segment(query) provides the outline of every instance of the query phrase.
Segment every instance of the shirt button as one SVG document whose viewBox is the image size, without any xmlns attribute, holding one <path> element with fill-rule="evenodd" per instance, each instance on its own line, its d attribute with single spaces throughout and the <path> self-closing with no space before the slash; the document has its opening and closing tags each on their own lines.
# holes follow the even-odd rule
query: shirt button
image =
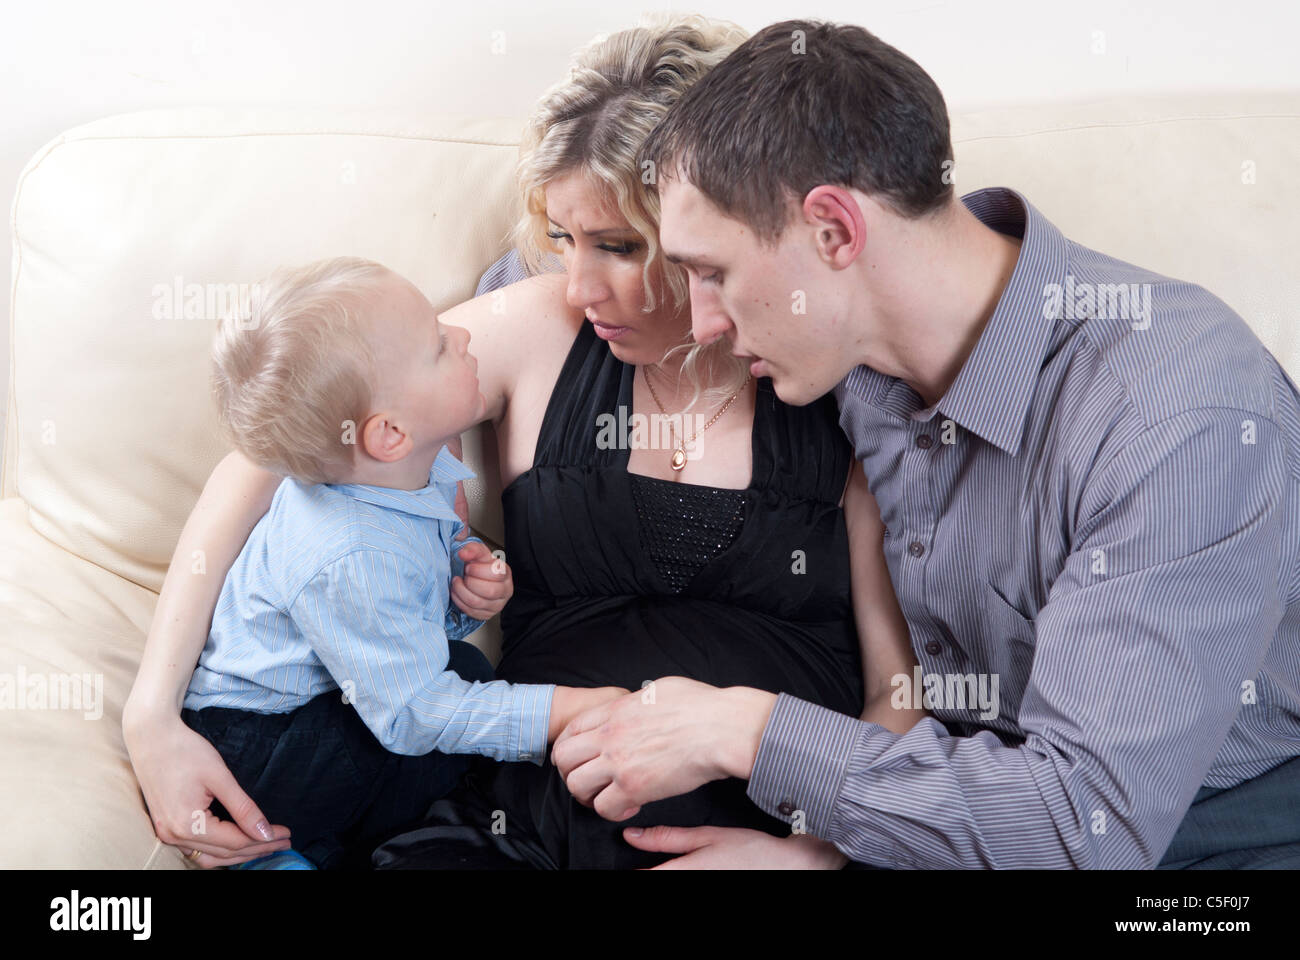
<svg viewBox="0 0 1300 960">
<path fill-rule="evenodd" d="M 925 546 L 918 541 L 913 541 L 908 548 L 910 554 L 914 557 L 921 557 L 925 551 Z"/>
<path fill-rule="evenodd" d="M 793 803 L 789 801 L 782 801 L 777 808 L 778 812 L 783 816 L 792 816 L 796 809 Z"/>
<path fill-rule="evenodd" d="M 926 653 L 932 656 L 936 656 L 941 653 L 943 648 L 941 643 L 936 640 L 931 639 L 925 643 L 925 648 Z"/>
<path fill-rule="evenodd" d="M 930 435 L 926 434 L 923 434 L 916 437 L 915 442 L 916 446 L 922 449 L 929 449 L 932 444 L 932 439 Z"/>
</svg>

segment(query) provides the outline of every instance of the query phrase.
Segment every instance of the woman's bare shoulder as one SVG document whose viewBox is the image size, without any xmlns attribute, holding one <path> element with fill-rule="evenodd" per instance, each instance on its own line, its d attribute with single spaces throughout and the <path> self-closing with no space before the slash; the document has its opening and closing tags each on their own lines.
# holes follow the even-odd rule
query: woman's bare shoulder
<svg viewBox="0 0 1300 960">
<path fill-rule="evenodd" d="M 440 321 L 467 327 L 473 335 L 479 328 L 522 332 L 556 324 L 576 329 L 582 318 L 581 313 L 568 306 L 565 300 L 566 274 L 548 273 L 528 277 L 458 304 L 441 313 Z"/>
</svg>

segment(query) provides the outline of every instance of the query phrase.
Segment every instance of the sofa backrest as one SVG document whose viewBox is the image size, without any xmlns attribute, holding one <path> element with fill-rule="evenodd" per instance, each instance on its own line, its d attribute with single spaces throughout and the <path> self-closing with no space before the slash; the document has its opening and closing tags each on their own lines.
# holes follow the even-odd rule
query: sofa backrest
<svg viewBox="0 0 1300 960">
<path fill-rule="evenodd" d="M 1300 330 L 1295 313 L 1300 293 L 1300 116 L 1300 92 L 1117 100 L 1067 106 L 1049 105 L 955 116 L 956 185 L 961 193 L 993 184 L 1018 189 L 1072 240 L 1163 274 L 1203 285 L 1238 312 L 1296 380 L 1300 371 Z"/>
<path fill-rule="evenodd" d="M 519 121 L 441 117 L 423 119 L 225 112 L 202 109 L 125 114 L 71 130 L 43 149 L 22 173 L 15 200 L 11 388 L 3 494 L 26 500 L 34 527 L 56 543 L 139 584 L 158 590 L 180 530 L 210 471 L 225 452 L 208 388 L 210 340 L 224 303 L 277 266 L 344 254 L 374 258 L 411 279 L 440 310 L 472 296 L 482 270 L 504 251 L 513 214 Z M 479 524 L 499 532 L 499 498 L 485 497 L 480 483 L 471 490 Z"/>
<path fill-rule="evenodd" d="M 26 500 L 34 527 L 56 543 L 143 586 L 159 588 L 177 536 L 208 474 L 224 451 L 208 392 L 208 349 L 221 299 L 280 265 L 345 253 L 371 257 L 410 277 L 440 309 L 471 296 L 480 273 L 503 251 L 515 207 L 513 180 L 519 122 L 506 119 L 399 118 L 172 110 L 114 117 L 72 130 L 43 149 L 26 168 L 15 197 L 10 390 L 2 493 Z M 994 184 L 1016 187 L 1072 239 L 1165 274 L 1201 283 L 1239 311 L 1296 378 L 1300 362 L 1292 305 L 1300 300 L 1296 234 L 1300 191 L 1300 94 L 1249 95 L 1012 108 L 953 117 L 958 192 Z M 502 539 L 494 457 L 471 438 L 465 454 L 482 476 L 471 492 L 474 525 L 494 539 Z"/>
</svg>

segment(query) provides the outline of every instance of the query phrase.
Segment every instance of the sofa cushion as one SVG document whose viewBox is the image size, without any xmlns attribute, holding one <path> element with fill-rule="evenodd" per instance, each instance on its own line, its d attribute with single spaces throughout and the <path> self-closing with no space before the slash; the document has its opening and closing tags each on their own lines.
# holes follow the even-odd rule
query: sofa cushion
<svg viewBox="0 0 1300 960">
<path fill-rule="evenodd" d="M 164 852 L 155 837 L 122 740 L 121 713 L 138 665 L 142 641 L 157 597 L 150 591 L 57 546 L 30 527 L 23 501 L 12 498 L 0 502 L 0 729 L 5 761 L 0 767 L 0 817 L 7 826 L 0 833 L 0 864 L 6 867 L 39 868 L 181 866 L 171 847 Z"/>
</svg>

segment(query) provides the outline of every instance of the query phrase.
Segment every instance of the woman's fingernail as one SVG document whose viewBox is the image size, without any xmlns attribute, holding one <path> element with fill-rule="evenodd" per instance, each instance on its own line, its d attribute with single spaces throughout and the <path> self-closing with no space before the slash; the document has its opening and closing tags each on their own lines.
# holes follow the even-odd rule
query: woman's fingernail
<svg viewBox="0 0 1300 960">
<path fill-rule="evenodd" d="M 273 835 L 268 823 L 264 820 L 259 820 L 255 825 L 255 829 L 264 840 L 269 841 L 273 840 Z"/>
<path fill-rule="evenodd" d="M 633 838 L 640 838 L 643 834 L 643 829 L 638 827 L 631 827 L 626 829 L 626 835 Z"/>
</svg>

